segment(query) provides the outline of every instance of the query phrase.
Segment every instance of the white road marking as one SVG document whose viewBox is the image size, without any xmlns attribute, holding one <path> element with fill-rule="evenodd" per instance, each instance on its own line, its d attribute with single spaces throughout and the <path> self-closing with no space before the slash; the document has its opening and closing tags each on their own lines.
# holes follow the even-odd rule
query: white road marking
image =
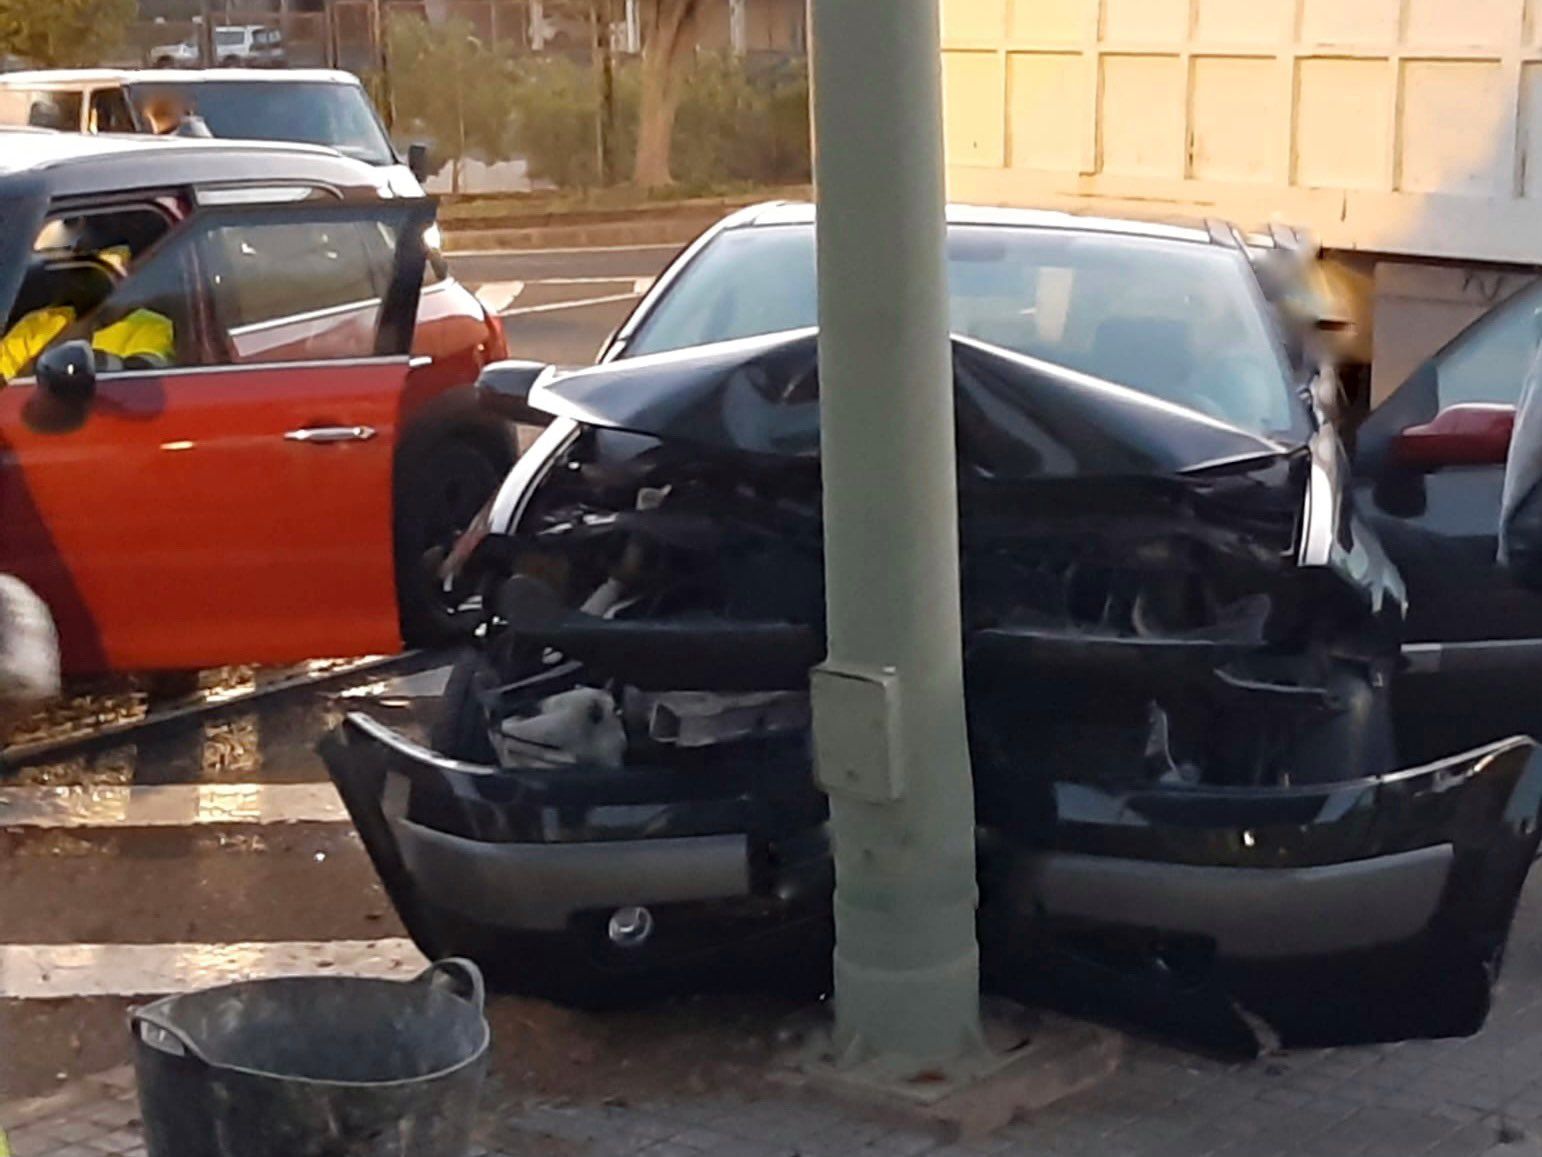
<svg viewBox="0 0 1542 1157">
<path fill-rule="evenodd" d="M 450 250 L 444 255 L 452 261 L 458 258 L 483 258 L 512 256 L 581 254 L 596 253 L 649 252 L 665 251 L 676 252 L 685 247 L 686 242 L 625 245 L 602 247 L 571 247 L 512 249 Z"/>
<path fill-rule="evenodd" d="M 574 277 L 557 277 L 533 279 L 528 284 L 547 286 L 571 286 L 636 283 L 638 276 L 634 274 L 621 274 L 617 275 Z"/>
<path fill-rule="evenodd" d="M 446 666 L 385 680 L 345 690 L 339 693 L 339 699 L 437 699 L 444 696 L 452 668 Z"/>
<path fill-rule="evenodd" d="M 165 995 L 239 981 L 314 973 L 409 980 L 427 966 L 427 961 L 408 939 L 395 938 L 373 941 L 121 944 L 0 945 L 0 999 L 55 999 L 108 996 L 133 997 Z"/>
<path fill-rule="evenodd" d="M 474 293 L 479 301 L 489 312 L 497 314 L 507 309 L 520 296 L 527 284 L 521 280 L 488 282 L 482 285 Z"/>
<path fill-rule="evenodd" d="M 501 316 L 505 318 L 583 308 L 634 300 L 641 295 L 635 292 L 628 293 L 510 309 L 502 311 Z"/>
<path fill-rule="evenodd" d="M 226 824 L 343 823 L 349 818 L 331 783 L 302 784 L 214 784 L 130 786 L 0 787 L 0 828 L 117 828 L 172 827 Z"/>
</svg>

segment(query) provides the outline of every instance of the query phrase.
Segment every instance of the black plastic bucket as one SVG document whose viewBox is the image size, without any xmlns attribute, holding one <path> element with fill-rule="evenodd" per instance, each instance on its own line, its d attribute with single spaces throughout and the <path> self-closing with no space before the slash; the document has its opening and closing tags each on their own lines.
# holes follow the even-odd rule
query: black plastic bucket
<svg viewBox="0 0 1542 1157">
<path fill-rule="evenodd" d="M 483 1014 L 484 990 L 480 973 L 471 962 L 452 958 L 432 965 L 411 982 L 310 975 L 241 983 L 166 998 L 130 1013 L 142 1117 L 150 1157 L 466 1157 L 488 1059 L 489 1030 Z"/>
</svg>

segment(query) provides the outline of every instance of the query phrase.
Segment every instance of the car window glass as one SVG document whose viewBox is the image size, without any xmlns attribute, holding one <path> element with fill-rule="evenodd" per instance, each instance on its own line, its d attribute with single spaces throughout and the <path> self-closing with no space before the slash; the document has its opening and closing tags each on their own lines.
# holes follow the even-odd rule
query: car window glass
<svg viewBox="0 0 1542 1157">
<path fill-rule="evenodd" d="M 101 89 L 92 94 L 91 100 L 93 128 L 100 133 L 132 133 L 137 130 L 130 107 L 121 89 Z"/>
<path fill-rule="evenodd" d="M 46 222 L 34 240 L 27 269 L 0 339 L 0 375 L 9 377 L 29 371 L 32 361 L 48 346 L 75 336 L 89 336 L 133 312 L 141 301 L 169 321 L 186 313 L 186 305 L 179 300 L 184 285 L 174 262 L 155 270 L 159 257 L 152 253 L 172 227 L 163 212 L 145 205 L 53 217 Z M 166 341 L 160 342 L 168 359 L 177 351 Z M 103 345 L 110 344 L 115 335 L 109 334 Z"/>
<path fill-rule="evenodd" d="M 389 227 L 377 221 L 246 222 L 211 229 L 207 241 L 213 299 L 220 324 L 228 337 L 230 357 L 239 362 L 364 357 L 373 355 L 380 307 L 394 271 L 395 235 Z"/>
<path fill-rule="evenodd" d="M 1542 282 L 1526 288 L 1435 356 L 1440 408 L 1462 403 L 1516 403 L 1538 342 L 1537 310 L 1542 309 Z"/>
<path fill-rule="evenodd" d="M 1268 308 L 1244 259 L 1224 247 L 1193 242 L 1015 227 L 953 226 L 948 239 L 951 326 L 956 333 L 1107 379 L 1261 433 L 1302 435 L 1307 420 L 1264 312 Z M 814 231 L 805 225 L 732 230 L 722 233 L 678 275 L 627 344 L 628 357 L 817 325 Z"/>
</svg>

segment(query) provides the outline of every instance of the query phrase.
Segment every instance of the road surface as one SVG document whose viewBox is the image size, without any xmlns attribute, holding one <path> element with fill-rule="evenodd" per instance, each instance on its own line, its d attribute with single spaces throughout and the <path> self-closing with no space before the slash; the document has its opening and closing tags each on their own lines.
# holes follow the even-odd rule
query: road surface
<svg viewBox="0 0 1542 1157">
<path fill-rule="evenodd" d="M 591 363 L 609 334 L 619 326 L 680 247 L 676 245 L 580 250 L 563 250 L 450 255 L 451 268 L 456 278 L 476 290 L 489 307 L 502 316 L 512 356 L 571 366 Z"/>
</svg>

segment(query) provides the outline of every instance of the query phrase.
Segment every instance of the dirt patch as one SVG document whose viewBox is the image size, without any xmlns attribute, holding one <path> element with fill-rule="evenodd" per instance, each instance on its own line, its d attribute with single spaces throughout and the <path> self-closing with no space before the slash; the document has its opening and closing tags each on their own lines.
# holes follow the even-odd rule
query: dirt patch
<svg viewBox="0 0 1542 1157">
<path fill-rule="evenodd" d="M 752 997 L 689 998 L 634 1012 L 595 1014 L 574 1012 L 533 1000 L 499 996 L 491 1001 L 487 1012 L 493 1031 L 493 1072 L 499 1096 L 513 1102 L 623 1104 L 662 1097 L 732 1092 L 750 1097 L 763 1090 L 762 1074 L 784 1046 L 783 1033 L 804 1006 L 792 1001 Z M 126 1020 L 128 1009 L 144 1000 L 94 998 L 53 1001 L 0 1001 L 0 1100 L 43 1095 L 65 1083 L 131 1061 L 131 1043 Z"/>
<path fill-rule="evenodd" d="M 117 998 L 0 1001 L 0 1095 L 0 1101 L 50 1094 L 67 1082 L 127 1063 L 131 1058 L 131 1041 L 126 1014 L 134 1004 L 146 1002 Z"/>
<path fill-rule="evenodd" d="M 661 1097 L 732 1092 L 750 1096 L 762 1091 L 765 1067 L 786 1047 L 789 1028 L 808 1006 L 788 998 L 746 997 L 687 997 L 637 1011 L 596 1014 L 567 1010 L 539 1001 L 505 997 L 492 1000 L 487 1013 L 493 1032 L 493 1069 L 501 1095 L 515 1102 L 581 1102 L 619 1104 Z"/>
</svg>

